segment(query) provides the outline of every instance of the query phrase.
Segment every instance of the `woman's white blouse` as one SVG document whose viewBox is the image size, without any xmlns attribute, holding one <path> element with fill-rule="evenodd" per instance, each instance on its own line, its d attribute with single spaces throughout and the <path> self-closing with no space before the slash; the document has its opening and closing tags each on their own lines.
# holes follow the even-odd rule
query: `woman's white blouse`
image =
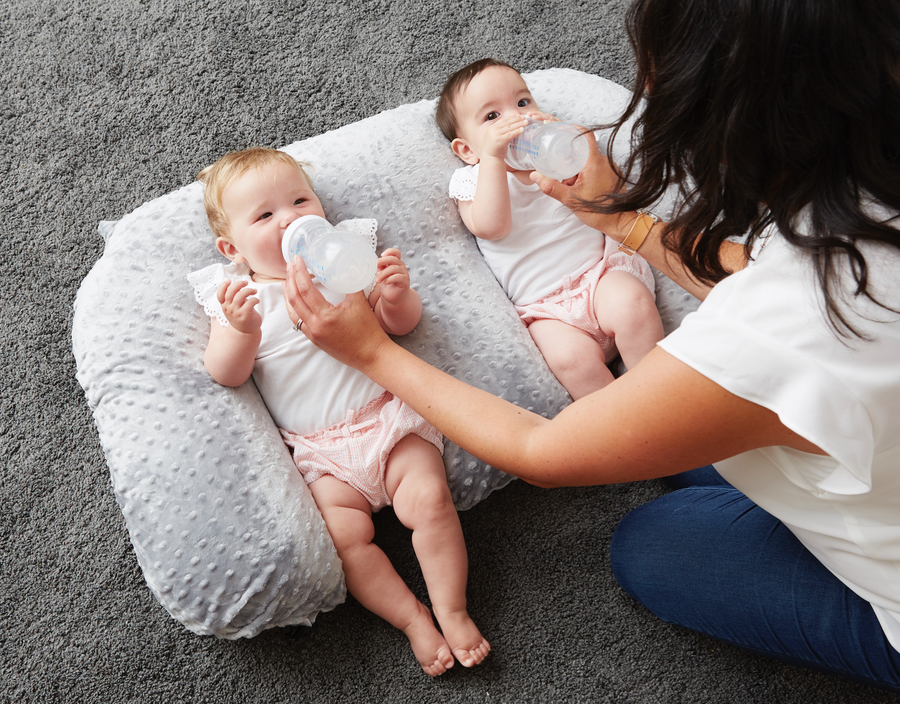
<svg viewBox="0 0 900 704">
<path fill-rule="evenodd" d="M 773 232 L 762 247 L 759 243 L 750 266 L 718 283 L 697 311 L 687 316 L 680 327 L 660 343 L 665 350 L 732 393 L 776 412 L 783 424 L 827 452 L 823 457 L 783 447 L 761 448 L 715 464 L 722 475 L 761 507 L 781 520 L 816 557 L 845 584 L 872 605 L 892 646 L 900 651 L 900 316 L 865 299 L 849 296 L 843 304 L 853 326 L 869 339 L 841 338 L 828 325 L 812 263 Z M 861 246 L 869 267 L 870 282 L 878 300 L 900 311 L 900 253 L 880 245 Z"/>
</svg>

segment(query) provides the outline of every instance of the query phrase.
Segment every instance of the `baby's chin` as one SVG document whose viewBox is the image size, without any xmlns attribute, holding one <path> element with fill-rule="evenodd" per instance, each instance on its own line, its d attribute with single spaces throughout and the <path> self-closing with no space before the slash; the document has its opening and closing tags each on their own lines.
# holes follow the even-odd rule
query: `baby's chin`
<svg viewBox="0 0 900 704">
<path fill-rule="evenodd" d="M 256 283 L 281 283 L 285 281 L 287 277 L 287 271 L 286 267 L 281 271 L 254 271 L 251 275 L 251 279 Z"/>
</svg>

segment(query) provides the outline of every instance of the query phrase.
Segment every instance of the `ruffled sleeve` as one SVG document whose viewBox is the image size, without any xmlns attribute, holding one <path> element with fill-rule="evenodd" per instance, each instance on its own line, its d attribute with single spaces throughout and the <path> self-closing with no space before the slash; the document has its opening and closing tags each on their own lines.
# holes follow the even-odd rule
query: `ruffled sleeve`
<svg viewBox="0 0 900 704">
<path fill-rule="evenodd" d="M 828 327 L 818 303 L 814 273 L 780 238 L 775 238 L 758 262 L 718 283 L 698 310 L 686 317 L 679 328 L 659 343 L 662 348 L 732 393 L 775 412 L 783 424 L 825 451 L 830 457 L 797 462 L 780 452 L 776 462 L 783 473 L 796 485 L 810 487 L 812 491 L 851 495 L 869 492 L 872 485 L 871 472 L 874 449 L 874 433 L 870 415 L 857 390 L 852 389 L 846 375 L 862 364 Z M 877 348 L 869 348 L 869 364 L 875 373 L 890 360 L 879 360 Z"/>
<path fill-rule="evenodd" d="M 456 201 L 474 201 L 477 184 L 478 172 L 478 165 L 477 165 L 463 167 L 456 170 L 452 175 L 449 186 L 449 196 Z"/>
<path fill-rule="evenodd" d="M 217 291 L 220 284 L 226 279 L 231 281 L 244 280 L 251 281 L 250 272 L 246 264 L 229 264 L 225 265 L 218 263 L 190 273 L 186 276 L 193 288 L 195 299 L 202 306 L 209 317 L 214 318 L 224 327 L 229 325 L 217 297 Z"/>
<path fill-rule="evenodd" d="M 377 247 L 377 220 L 368 218 L 360 218 L 342 221 L 334 225 L 335 229 L 353 233 L 365 237 L 374 252 Z"/>
</svg>

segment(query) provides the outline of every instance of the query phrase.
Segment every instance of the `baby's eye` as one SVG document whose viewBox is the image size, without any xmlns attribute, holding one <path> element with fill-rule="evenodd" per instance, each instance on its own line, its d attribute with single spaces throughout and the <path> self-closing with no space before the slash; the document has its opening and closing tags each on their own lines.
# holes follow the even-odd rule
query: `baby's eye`
<svg viewBox="0 0 900 704">
<path fill-rule="evenodd" d="M 530 103 L 530 99 L 524 99 L 524 98 L 518 101 L 518 107 L 523 108 L 521 107 L 525 107 Z"/>
<path fill-rule="evenodd" d="M 307 199 L 302 197 L 300 198 L 298 198 L 294 203 L 294 205 L 300 205 L 305 202 L 307 201 Z"/>
<path fill-rule="evenodd" d="M 498 119 L 500 115 L 500 113 L 496 111 L 492 111 L 486 115 L 486 121 L 492 121 Z"/>
<path fill-rule="evenodd" d="M 264 220 L 271 217 L 273 213 L 269 212 L 265 212 L 259 216 L 258 220 Z"/>
</svg>

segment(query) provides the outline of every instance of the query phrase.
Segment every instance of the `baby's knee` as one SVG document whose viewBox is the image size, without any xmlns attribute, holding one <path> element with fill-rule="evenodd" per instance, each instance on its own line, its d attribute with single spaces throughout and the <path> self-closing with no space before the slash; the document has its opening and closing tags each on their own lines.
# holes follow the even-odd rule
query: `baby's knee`
<svg viewBox="0 0 900 704">
<path fill-rule="evenodd" d="M 610 297 L 613 303 L 624 309 L 629 309 L 633 311 L 642 310 L 651 310 L 656 311 L 655 300 L 651 291 L 638 279 L 630 275 L 624 275 L 618 278 L 618 282 Z"/>
<path fill-rule="evenodd" d="M 339 554 L 359 546 L 371 543 L 374 538 L 374 525 L 370 515 L 365 512 L 352 508 L 332 506 L 320 508 L 328 532 Z"/>
<path fill-rule="evenodd" d="M 457 513 L 447 483 L 429 476 L 416 478 L 411 481 L 407 481 L 405 486 L 398 487 L 393 499 L 393 508 L 399 520 L 407 527 L 412 529 L 424 527 L 427 523 L 444 521 L 449 515 Z"/>
<path fill-rule="evenodd" d="M 647 287 L 633 277 L 628 276 L 624 284 L 595 302 L 595 311 L 602 328 L 611 329 L 616 333 L 621 333 L 623 329 L 636 327 L 641 328 L 650 323 L 658 322 L 660 318 L 654 295 Z"/>
<path fill-rule="evenodd" d="M 594 340 L 590 339 L 583 344 L 575 344 L 567 346 L 556 346 L 549 352 L 542 351 L 549 366 L 556 376 L 574 373 L 581 373 L 606 363 L 604 351 Z"/>
<path fill-rule="evenodd" d="M 419 515 L 440 517 L 450 512 L 455 512 L 455 507 L 446 481 L 429 481 L 417 489 L 414 501 L 415 510 Z"/>
</svg>

